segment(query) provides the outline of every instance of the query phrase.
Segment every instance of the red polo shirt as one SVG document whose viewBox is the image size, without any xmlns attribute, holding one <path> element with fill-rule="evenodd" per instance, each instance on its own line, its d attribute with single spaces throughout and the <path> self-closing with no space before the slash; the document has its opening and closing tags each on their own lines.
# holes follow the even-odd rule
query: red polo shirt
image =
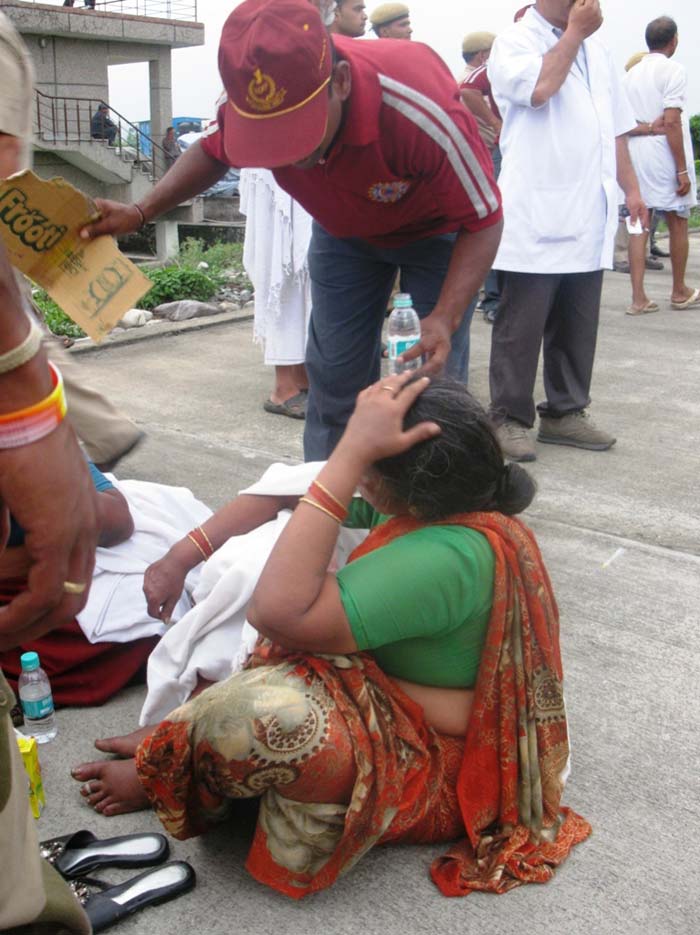
<svg viewBox="0 0 700 935">
<path fill-rule="evenodd" d="M 463 79 L 459 88 L 473 89 L 479 91 L 482 95 L 487 97 L 491 110 L 500 121 L 501 117 L 499 109 L 493 97 L 491 86 L 487 71 L 487 65 L 483 64 L 477 68 Z"/>
<path fill-rule="evenodd" d="M 456 82 L 441 59 L 430 48 L 420 43 L 384 39 L 365 43 L 333 35 L 338 52 L 351 64 L 352 86 L 343 124 L 326 160 L 309 170 L 286 167 L 273 170 L 276 181 L 332 235 L 342 238 L 358 237 L 378 246 L 391 247 L 464 228 L 473 232 L 496 223 L 502 216 L 499 190 L 494 180 L 490 155 L 482 142 L 474 119 L 462 104 Z M 200 141 L 207 154 L 228 165 L 222 133 L 215 129 Z M 223 126 L 229 104 L 225 100 L 218 112 L 218 127 Z"/>
</svg>

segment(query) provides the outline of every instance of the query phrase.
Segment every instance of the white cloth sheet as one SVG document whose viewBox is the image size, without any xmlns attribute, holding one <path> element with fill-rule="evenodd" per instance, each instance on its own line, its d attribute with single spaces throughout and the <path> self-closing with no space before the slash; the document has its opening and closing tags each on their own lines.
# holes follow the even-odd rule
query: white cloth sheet
<svg viewBox="0 0 700 935">
<path fill-rule="evenodd" d="M 618 219 L 618 188 L 616 178 L 616 138 L 637 126 L 611 57 L 596 35 L 586 40 L 560 90 L 540 107 L 533 107 L 531 101 L 540 73 L 544 56 L 560 39 L 555 29 L 532 8 L 519 23 L 512 25 L 495 39 L 487 67 L 494 97 L 504 120 L 500 140 L 503 162 L 499 182 L 503 198 L 504 230 L 493 268 L 508 271 L 548 274 L 588 272 L 612 266 L 614 240 Z"/>
<path fill-rule="evenodd" d="M 144 574 L 148 566 L 164 556 L 169 549 L 193 528 L 204 522 L 212 515 L 211 510 L 195 498 L 189 489 L 133 480 L 119 481 L 111 475 L 107 475 L 116 488 L 126 497 L 136 529 L 130 539 L 114 547 L 97 549 L 95 569 L 87 604 L 76 619 L 89 642 L 128 642 L 145 637 L 164 634 L 166 628 L 162 622 L 149 616 L 143 591 Z M 192 607 L 191 595 L 199 578 L 199 567 L 187 576 L 184 592 L 173 613 L 173 620 L 177 620 Z"/>
<path fill-rule="evenodd" d="M 648 207 L 672 211 L 686 209 L 695 205 L 697 201 L 694 159 L 687 107 L 687 73 L 683 66 L 659 52 L 651 52 L 628 72 L 624 79 L 624 84 L 634 115 L 639 122 L 652 123 L 668 108 L 680 108 L 686 164 L 691 184 L 691 190 L 684 196 L 677 195 L 676 165 L 665 135 L 631 137 L 629 143 L 630 153 L 640 186 L 642 196 Z"/>
<path fill-rule="evenodd" d="M 265 365 L 292 365 L 304 362 L 307 329 L 311 308 L 310 285 L 307 256 L 311 233 L 312 219 L 307 212 L 277 185 L 271 172 L 266 169 L 245 169 L 241 172 L 240 193 L 240 211 L 247 216 L 243 255 L 243 263 L 255 290 L 254 339 L 264 345 Z"/>
<path fill-rule="evenodd" d="M 282 511 L 277 518 L 246 534 L 230 538 L 203 566 L 199 582 L 194 591 L 195 606 L 167 631 L 148 659 L 148 692 L 140 717 L 140 725 L 156 724 L 188 699 L 200 676 L 211 681 L 223 680 L 242 667 L 257 638 L 256 632 L 246 620 L 247 607 L 258 579 L 272 548 L 290 517 L 290 511 Z M 259 481 L 240 493 L 256 495 L 302 495 L 320 471 L 323 461 L 292 466 L 273 464 Z M 331 568 L 343 567 L 351 550 L 364 539 L 368 531 L 342 529 Z"/>
</svg>

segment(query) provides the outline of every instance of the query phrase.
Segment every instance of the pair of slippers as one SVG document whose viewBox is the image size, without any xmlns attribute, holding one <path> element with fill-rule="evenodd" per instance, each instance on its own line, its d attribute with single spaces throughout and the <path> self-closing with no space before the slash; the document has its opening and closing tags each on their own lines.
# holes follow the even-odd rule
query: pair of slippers
<svg viewBox="0 0 700 935">
<path fill-rule="evenodd" d="M 675 310 L 682 310 L 695 307 L 700 306 L 700 288 L 695 288 L 687 299 L 681 302 L 677 302 L 671 301 L 671 308 Z M 659 311 L 659 305 L 650 299 L 643 307 L 636 307 L 632 304 L 626 311 L 627 315 L 635 316 L 642 315 Z"/>
<path fill-rule="evenodd" d="M 80 901 L 96 933 L 108 928 L 125 917 L 144 908 L 164 902 L 192 889 L 196 882 L 195 872 L 188 863 L 180 861 L 165 862 L 169 854 L 168 840 L 161 834 L 151 833 L 132 834 L 106 839 L 99 839 L 89 831 L 83 830 L 73 834 L 41 842 L 41 853 L 67 881 Z M 134 867 L 148 867 L 152 868 L 116 886 L 85 875 L 106 866 L 123 868 Z"/>
</svg>

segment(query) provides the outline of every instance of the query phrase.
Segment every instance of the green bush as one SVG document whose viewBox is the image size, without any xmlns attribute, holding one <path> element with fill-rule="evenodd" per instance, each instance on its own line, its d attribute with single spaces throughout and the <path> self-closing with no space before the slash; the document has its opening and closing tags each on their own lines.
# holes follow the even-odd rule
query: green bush
<svg viewBox="0 0 700 935">
<path fill-rule="evenodd" d="M 49 296 L 44 290 L 39 290 L 33 293 L 33 298 L 51 332 L 57 335 L 75 338 L 85 337 L 85 332 L 74 321 L 65 314 L 62 310 Z"/>
<path fill-rule="evenodd" d="M 700 156 L 700 114 L 696 114 L 690 118 L 689 122 L 691 135 L 695 153 L 696 156 Z"/>
<path fill-rule="evenodd" d="M 151 310 L 164 303 L 187 299 L 202 301 L 207 301 L 215 295 L 220 284 L 218 279 L 203 271 L 182 266 L 170 266 L 164 268 L 147 271 L 147 275 L 154 283 L 153 287 L 138 303 L 139 308 Z"/>
<path fill-rule="evenodd" d="M 242 244 L 225 242 L 218 242 L 208 247 L 203 240 L 190 237 L 184 240 L 180 248 L 177 261 L 180 266 L 195 268 L 202 262 L 208 263 L 209 268 L 208 273 L 215 276 L 226 270 L 233 268 L 242 271 Z"/>
</svg>

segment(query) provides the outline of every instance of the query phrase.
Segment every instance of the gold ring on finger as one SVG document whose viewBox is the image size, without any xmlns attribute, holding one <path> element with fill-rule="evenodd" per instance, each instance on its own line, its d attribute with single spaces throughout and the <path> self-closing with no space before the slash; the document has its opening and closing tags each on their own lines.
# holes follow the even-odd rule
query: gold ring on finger
<svg viewBox="0 0 700 935">
<path fill-rule="evenodd" d="M 74 582 L 66 580 L 63 584 L 63 591 L 68 594 L 75 595 L 80 595 L 84 593 L 87 587 L 86 583 L 78 582 Z"/>
</svg>

